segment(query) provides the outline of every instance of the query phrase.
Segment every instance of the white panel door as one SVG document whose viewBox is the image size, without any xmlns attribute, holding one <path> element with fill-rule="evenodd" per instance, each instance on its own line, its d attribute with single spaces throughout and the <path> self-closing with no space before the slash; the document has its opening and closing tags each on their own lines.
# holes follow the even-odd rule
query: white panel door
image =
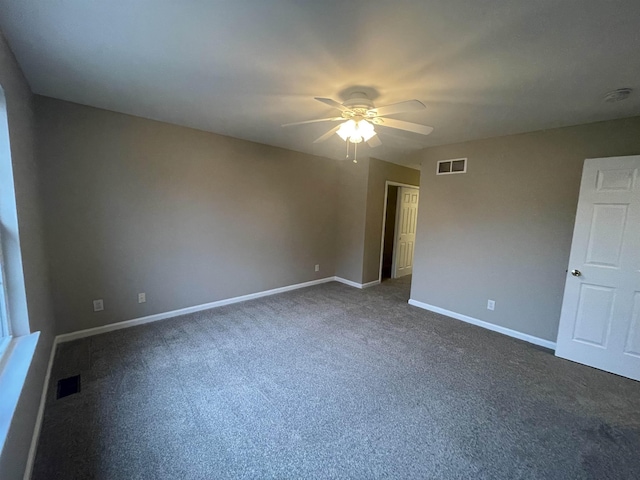
<svg viewBox="0 0 640 480">
<path fill-rule="evenodd" d="M 417 220 L 417 214 L 419 190 L 414 188 L 400 187 L 398 190 L 398 203 L 396 221 L 393 268 L 393 278 L 397 278 L 412 273 Z"/>
<path fill-rule="evenodd" d="M 556 355 L 574 361 L 640 381 L 640 188 L 638 176 L 640 168 L 640 156 L 585 160 L 579 199 L 558 335 Z"/>
</svg>

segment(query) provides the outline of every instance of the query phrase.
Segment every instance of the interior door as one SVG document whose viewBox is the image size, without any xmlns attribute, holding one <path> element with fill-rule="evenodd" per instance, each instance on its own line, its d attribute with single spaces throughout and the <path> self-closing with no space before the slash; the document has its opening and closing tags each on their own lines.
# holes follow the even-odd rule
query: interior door
<svg viewBox="0 0 640 480">
<path fill-rule="evenodd" d="M 419 190 L 415 188 L 403 187 L 398 188 L 398 204 L 397 208 L 394 250 L 393 273 L 393 278 L 397 278 L 412 273 L 416 231 Z"/>
<path fill-rule="evenodd" d="M 587 159 L 584 166 L 569 264 L 557 341 L 557 356 L 640 381 L 640 188 L 638 174 L 640 167 L 640 156 Z"/>
</svg>

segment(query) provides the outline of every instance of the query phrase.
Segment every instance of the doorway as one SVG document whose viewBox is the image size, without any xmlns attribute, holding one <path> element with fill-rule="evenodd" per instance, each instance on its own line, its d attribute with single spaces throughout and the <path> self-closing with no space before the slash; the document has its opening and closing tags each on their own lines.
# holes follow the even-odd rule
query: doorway
<svg viewBox="0 0 640 480">
<path fill-rule="evenodd" d="M 419 195 L 419 187 L 395 182 L 387 181 L 385 185 L 385 197 L 380 259 L 380 271 L 379 278 L 381 282 L 385 280 L 409 276 L 412 272 L 413 264 L 413 257 L 417 219 L 417 211 Z"/>
<path fill-rule="evenodd" d="M 385 211 L 385 217 L 383 235 L 383 248 L 381 274 L 381 281 L 391 278 L 392 274 L 393 253 L 393 249 L 395 233 L 395 226 L 397 210 L 397 202 L 398 186 L 394 185 L 387 185 L 387 201 Z"/>
</svg>

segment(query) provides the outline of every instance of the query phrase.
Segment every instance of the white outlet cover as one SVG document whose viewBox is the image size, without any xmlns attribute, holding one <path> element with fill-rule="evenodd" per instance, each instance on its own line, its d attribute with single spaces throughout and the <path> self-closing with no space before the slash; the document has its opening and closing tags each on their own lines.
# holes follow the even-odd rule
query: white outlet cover
<svg viewBox="0 0 640 480">
<path fill-rule="evenodd" d="M 138 303 L 145 303 L 146 301 L 146 293 L 139 293 L 138 296 Z"/>
<path fill-rule="evenodd" d="M 321 265 L 317 264 L 315 266 L 315 271 L 318 272 L 320 268 L 320 266 Z"/>
<path fill-rule="evenodd" d="M 104 309 L 104 304 L 102 299 L 98 299 L 93 301 L 93 306 L 94 312 L 103 311 Z"/>
<path fill-rule="evenodd" d="M 488 300 L 487 305 L 487 309 L 490 310 L 495 310 L 495 301 L 493 300 Z"/>
</svg>

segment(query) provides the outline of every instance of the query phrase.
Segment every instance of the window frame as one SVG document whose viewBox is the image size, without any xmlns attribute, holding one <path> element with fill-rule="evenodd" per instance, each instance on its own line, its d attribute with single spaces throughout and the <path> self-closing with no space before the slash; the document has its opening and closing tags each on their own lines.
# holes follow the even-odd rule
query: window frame
<svg viewBox="0 0 640 480">
<path fill-rule="evenodd" d="M 0 231 L 0 358 L 1 360 L 10 343 L 12 338 L 12 329 L 7 302 L 8 294 L 6 287 L 6 280 L 2 236 Z"/>
</svg>

